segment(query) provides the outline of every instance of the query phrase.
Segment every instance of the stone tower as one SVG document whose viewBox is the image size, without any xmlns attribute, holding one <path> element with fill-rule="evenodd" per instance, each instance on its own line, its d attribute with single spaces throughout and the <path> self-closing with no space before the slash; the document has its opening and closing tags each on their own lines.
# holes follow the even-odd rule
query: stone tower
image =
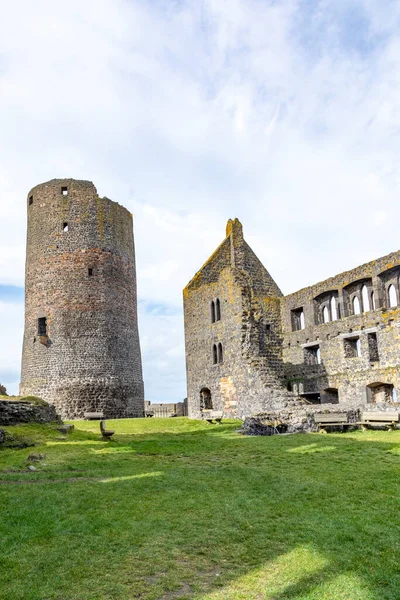
<svg viewBox="0 0 400 600">
<path fill-rule="evenodd" d="M 103 412 L 106 418 L 141 417 L 144 411 L 144 392 L 137 318 L 136 279 L 132 215 L 123 207 L 107 198 L 100 198 L 92 182 L 70 179 L 57 179 L 35 186 L 28 194 L 27 203 L 28 218 L 25 298 L 25 322 L 20 393 L 24 395 L 37 395 L 54 405 L 63 418 L 80 418 L 87 412 Z"/>
</svg>

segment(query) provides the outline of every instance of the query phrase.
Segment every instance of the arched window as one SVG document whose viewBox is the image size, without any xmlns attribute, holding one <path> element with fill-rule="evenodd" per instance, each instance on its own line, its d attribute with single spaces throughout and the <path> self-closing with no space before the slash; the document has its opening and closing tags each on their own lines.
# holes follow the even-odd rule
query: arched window
<svg viewBox="0 0 400 600">
<path fill-rule="evenodd" d="M 216 319 L 215 310 L 215 304 L 213 300 L 211 303 L 211 322 L 214 323 Z"/>
<path fill-rule="evenodd" d="M 389 306 L 392 307 L 396 307 L 398 303 L 397 297 L 397 293 L 395 288 L 393 284 L 391 284 L 388 289 L 389 301 Z"/>
<path fill-rule="evenodd" d="M 300 324 L 300 328 L 301 330 L 305 328 L 305 320 L 304 313 L 302 310 L 299 316 Z"/>
<path fill-rule="evenodd" d="M 353 313 L 355 315 L 357 315 L 361 313 L 359 300 L 357 296 L 354 296 L 353 301 L 352 299 Z"/>
<path fill-rule="evenodd" d="M 218 363 L 222 363 L 223 361 L 223 353 L 222 344 L 220 343 L 218 343 Z"/>
<path fill-rule="evenodd" d="M 375 310 L 376 308 L 375 298 L 375 294 L 372 290 L 371 295 L 371 304 L 372 310 Z"/>
<path fill-rule="evenodd" d="M 220 301 L 218 298 L 216 301 L 215 309 L 216 307 L 216 321 L 220 321 L 221 319 Z"/>
<path fill-rule="evenodd" d="M 366 285 L 363 285 L 361 292 L 362 296 L 363 311 L 364 313 L 369 311 L 370 310 L 370 306 L 368 293 L 368 289 Z"/>
<path fill-rule="evenodd" d="M 335 297 L 333 296 L 332 296 L 330 301 L 331 311 L 332 321 L 334 321 L 338 319 L 337 302 Z"/>
<path fill-rule="evenodd" d="M 217 349 L 217 347 L 214 343 L 213 347 L 213 351 L 212 349 L 213 355 L 213 364 L 217 364 L 218 360 Z"/>
<path fill-rule="evenodd" d="M 330 319 L 329 318 L 329 311 L 327 306 L 326 305 L 323 309 L 323 321 L 324 323 L 328 323 Z"/>
</svg>

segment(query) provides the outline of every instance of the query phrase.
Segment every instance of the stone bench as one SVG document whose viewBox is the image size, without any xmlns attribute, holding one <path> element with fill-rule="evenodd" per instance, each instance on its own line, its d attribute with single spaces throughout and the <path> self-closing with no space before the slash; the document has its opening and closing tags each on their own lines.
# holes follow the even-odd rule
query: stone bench
<svg viewBox="0 0 400 600">
<path fill-rule="evenodd" d="M 362 426 L 363 428 L 367 428 L 370 426 L 384 426 L 390 429 L 395 427 L 395 425 L 399 423 L 399 413 L 396 411 L 386 411 L 379 412 L 370 411 L 362 413 L 361 420 L 357 424 Z"/>
<path fill-rule="evenodd" d="M 103 438 L 109 440 L 115 432 L 114 430 L 107 430 L 105 420 L 101 420 L 100 423 L 100 430 Z"/>
<path fill-rule="evenodd" d="M 219 424 L 221 423 L 223 416 L 223 411 L 209 410 L 206 410 L 202 411 L 202 419 L 208 421 L 209 423 L 213 423 L 214 421 Z"/>
<path fill-rule="evenodd" d="M 99 412 L 100 413 L 92 412 L 88 412 L 84 413 L 84 418 L 88 420 L 100 420 L 104 418 L 104 414 Z"/>
</svg>

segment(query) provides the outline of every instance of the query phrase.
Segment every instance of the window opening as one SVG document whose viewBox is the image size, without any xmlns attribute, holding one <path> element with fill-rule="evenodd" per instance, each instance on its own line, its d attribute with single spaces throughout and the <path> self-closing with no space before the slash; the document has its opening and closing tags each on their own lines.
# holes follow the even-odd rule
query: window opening
<svg viewBox="0 0 400 600">
<path fill-rule="evenodd" d="M 68 195 L 68 188 L 66 186 L 62 186 L 61 189 L 62 196 L 63 194 L 64 196 Z"/>
<path fill-rule="evenodd" d="M 361 312 L 360 308 L 360 304 L 359 300 L 357 296 L 355 296 L 352 301 L 353 309 L 353 314 L 355 315 L 359 315 Z"/>
<path fill-rule="evenodd" d="M 221 320 L 221 316 L 220 301 L 218 298 L 216 301 L 215 310 L 216 308 L 216 321 L 220 321 Z"/>
<path fill-rule="evenodd" d="M 93 268 L 90 268 L 89 266 L 88 271 L 88 276 L 93 276 Z"/>
<path fill-rule="evenodd" d="M 394 402 L 394 388 L 392 384 L 388 384 L 381 382 L 375 382 L 367 386 L 367 403 L 377 403 Z M 396 399 L 397 402 L 397 396 Z"/>
<path fill-rule="evenodd" d="M 38 335 L 41 336 L 46 336 L 47 334 L 47 318 L 45 317 L 42 317 L 38 318 Z"/>
<path fill-rule="evenodd" d="M 372 310 L 375 310 L 376 308 L 375 298 L 375 294 L 372 290 L 371 295 L 371 304 Z"/>
<path fill-rule="evenodd" d="M 368 293 L 368 289 L 366 285 L 363 285 L 361 292 L 362 297 L 363 311 L 365 313 L 369 311 L 370 310 L 370 306 Z"/>
<path fill-rule="evenodd" d="M 220 343 L 218 343 L 218 363 L 222 363 L 223 361 L 223 353 L 222 344 Z"/>
<path fill-rule="evenodd" d="M 33 196 L 30 196 L 29 199 L 29 205 L 32 205 L 33 203 Z"/>
<path fill-rule="evenodd" d="M 321 358 L 320 347 L 317 345 L 314 346 L 304 347 L 304 360 L 305 364 L 312 365 L 317 365 L 321 364 Z"/>
<path fill-rule="evenodd" d="M 323 309 L 323 321 L 324 323 L 328 323 L 330 321 L 329 316 L 329 311 L 327 306 L 326 305 Z"/>
<path fill-rule="evenodd" d="M 218 360 L 217 349 L 217 347 L 214 343 L 213 347 L 213 351 L 212 349 L 213 355 L 213 364 L 217 364 Z"/>
<path fill-rule="evenodd" d="M 334 321 L 338 319 L 337 302 L 335 297 L 333 296 L 332 296 L 330 301 L 331 311 L 332 321 Z"/>
<path fill-rule="evenodd" d="M 379 361 L 379 352 L 377 338 L 377 334 L 375 333 L 369 333 L 367 337 L 368 341 L 369 354 L 370 360 L 371 362 L 375 362 Z"/>
<path fill-rule="evenodd" d="M 211 303 L 211 322 L 214 323 L 216 319 L 215 306 L 215 304 L 213 300 Z"/>
<path fill-rule="evenodd" d="M 68 232 L 69 229 L 68 224 L 69 223 L 65 222 L 63 224 L 63 232 Z"/>
<path fill-rule="evenodd" d="M 212 410 L 213 408 L 211 394 L 210 390 L 207 388 L 203 388 L 200 392 L 200 410 Z"/>
<path fill-rule="evenodd" d="M 292 331 L 296 331 L 301 330 L 305 328 L 305 321 L 303 308 L 299 308 L 291 311 Z"/>
<path fill-rule="evenodd" d="M 358 337 L 354 337 L 352 338 L 345 338 L 344 341 L 344 347 L 346 359 L 347 358 L 361 357 L 361 345 L 360 338 Z"/>
<path fill-rule="evenodd" d="M 395 288 L 393 284 L 391 284 L 388 289 L 389 301 L 389 305 L 392 309 L 392 307 L 396 307 L 398 302 L 397 301 L 397 293 Z"/>
</svg>

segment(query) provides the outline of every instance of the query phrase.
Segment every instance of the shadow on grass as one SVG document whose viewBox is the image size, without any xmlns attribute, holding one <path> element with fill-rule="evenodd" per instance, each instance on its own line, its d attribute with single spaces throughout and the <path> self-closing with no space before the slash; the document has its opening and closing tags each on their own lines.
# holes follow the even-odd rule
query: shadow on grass
<svg viewBox="0 0 400 600">
<path fill-rule="evenodd" d="M 103 478 L 104 485 L 83 482 L 71 487 L 57 484 L 45 493 L 34 486 L 22 490 L 15 520 L 2 531 L 14 541 L 5 565 L 10 569 L 8 585 L 14 586 L 15 569 L 21 559 L 32 577 L 27 556 L 39 572 L 41 563 L 53 566 L 48 589 L 37 579 L 37 591 L 25 596 L 28 600 L 57 597 L 49 592 L 59 579 L 66 586 L 80 568 L 73 593 L 62 598 L 141 598 L 145 600 L 159 600 L 169 598 L 262 599 L 267 600 L 337 598 L 372 600 L 398 600 L 400 593 L 398 558 L 400 534 L 398 519 L 400 432 L 260 437 L 243 437 L 233 433 L 234 425 L 222 425 L 190 431 L 169 432 L 116 433 L 114 441 L 102 443 L 98 434 L 77 429 L 66 441 L 49 447 L 49 453 L 54 452 L 54 468 L 87 472 Z M 37 553 L 40 530 L 39 506 L 52 525 L 47 544 L 40 541 L 43 558 Z M 94 596 L 87 596 L 93 573 L 102 572 L 105 587 Z M 19 529 L 26 503 L 30 503 L 29 521 L 23 534 Z M 56 560 L 60 546 L 74 561 L 58 564 Z M 90 552 L 89 567 L 81 558 Z"/>
</svg>

